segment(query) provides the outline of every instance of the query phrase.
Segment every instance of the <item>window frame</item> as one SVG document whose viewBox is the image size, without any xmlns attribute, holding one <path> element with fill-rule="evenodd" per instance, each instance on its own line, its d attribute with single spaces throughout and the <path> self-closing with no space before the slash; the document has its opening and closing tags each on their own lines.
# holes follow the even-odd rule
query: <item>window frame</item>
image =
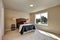
<svg viewBox="0 0 60 40">
<path fill-rule="evenodd" d="M 43 12 L 35 14 L 35 24 L 37 25 L 48 26 L 48 12 Z M 47 24 L 44 24 L 40 23 L 42 24 L 37 24 L 36 21 L 36 15 L 39 14 L 40 14 L 40 18 L 42 13 L 43 15 L 43 13 L 47 13 Z"/>
</svg>

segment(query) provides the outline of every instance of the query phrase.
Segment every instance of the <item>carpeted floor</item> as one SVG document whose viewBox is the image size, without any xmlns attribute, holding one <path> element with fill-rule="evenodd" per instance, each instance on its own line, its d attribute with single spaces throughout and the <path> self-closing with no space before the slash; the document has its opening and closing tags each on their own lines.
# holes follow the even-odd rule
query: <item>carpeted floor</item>
<svg viewBox="0 0 60 40">
<path fill-rule="evenodd" d="M 11 31 L 7 33 L 4 37 L 4 40 L 57 40 L 51 37 L 46 35 L 45 35 L 41 33 L 37 30 L 34 32 L 32 32 L 21 35 L 20 34 L 18 31 L 19 30 L 14 30 L 16 31 Z"/>
</svg>

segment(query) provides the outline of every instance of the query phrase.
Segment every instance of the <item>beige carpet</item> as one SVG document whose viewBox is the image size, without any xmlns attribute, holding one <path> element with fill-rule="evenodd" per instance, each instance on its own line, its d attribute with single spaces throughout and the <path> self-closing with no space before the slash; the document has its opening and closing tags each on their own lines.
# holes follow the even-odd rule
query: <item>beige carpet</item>
<svg viewBox="0 0 60 40">
<path fill-rule="evenodd" d="M 19 34 L 18 30 L 14 30 L 16 31 L 11 31 L 6 34 L 4 38 L 4 40 L 57 40 L 51 37 L 46 35 L 45 35 L 41 33 L 37 30 L 35 32 L 31 32 L 26 34 L 20 35 L 20 32 Z"/>
</svg>

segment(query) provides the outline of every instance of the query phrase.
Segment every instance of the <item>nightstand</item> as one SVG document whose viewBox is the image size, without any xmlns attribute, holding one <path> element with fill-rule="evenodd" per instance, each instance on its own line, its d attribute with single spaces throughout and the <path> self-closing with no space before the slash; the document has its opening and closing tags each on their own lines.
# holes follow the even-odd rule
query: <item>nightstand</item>
<svg viewBox="0 0 60 40">
<path fill-rule="evenodd" d="M 15 28 L 15 24 L 12 24 L 11 27 L 11 31 L 13 31 L 17 28 Z"/>
</svg>

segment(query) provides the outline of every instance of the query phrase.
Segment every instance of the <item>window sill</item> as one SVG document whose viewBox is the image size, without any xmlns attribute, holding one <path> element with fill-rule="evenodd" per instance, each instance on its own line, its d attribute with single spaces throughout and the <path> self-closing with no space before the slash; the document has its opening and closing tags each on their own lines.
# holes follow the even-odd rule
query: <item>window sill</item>
<svg viewBox="0 0 60 40">
<path fill-rule="evenodd" d="M 48 24 L 35 24 L 37 25 L 44 26 L 48 26 Z"/>
</svg>

